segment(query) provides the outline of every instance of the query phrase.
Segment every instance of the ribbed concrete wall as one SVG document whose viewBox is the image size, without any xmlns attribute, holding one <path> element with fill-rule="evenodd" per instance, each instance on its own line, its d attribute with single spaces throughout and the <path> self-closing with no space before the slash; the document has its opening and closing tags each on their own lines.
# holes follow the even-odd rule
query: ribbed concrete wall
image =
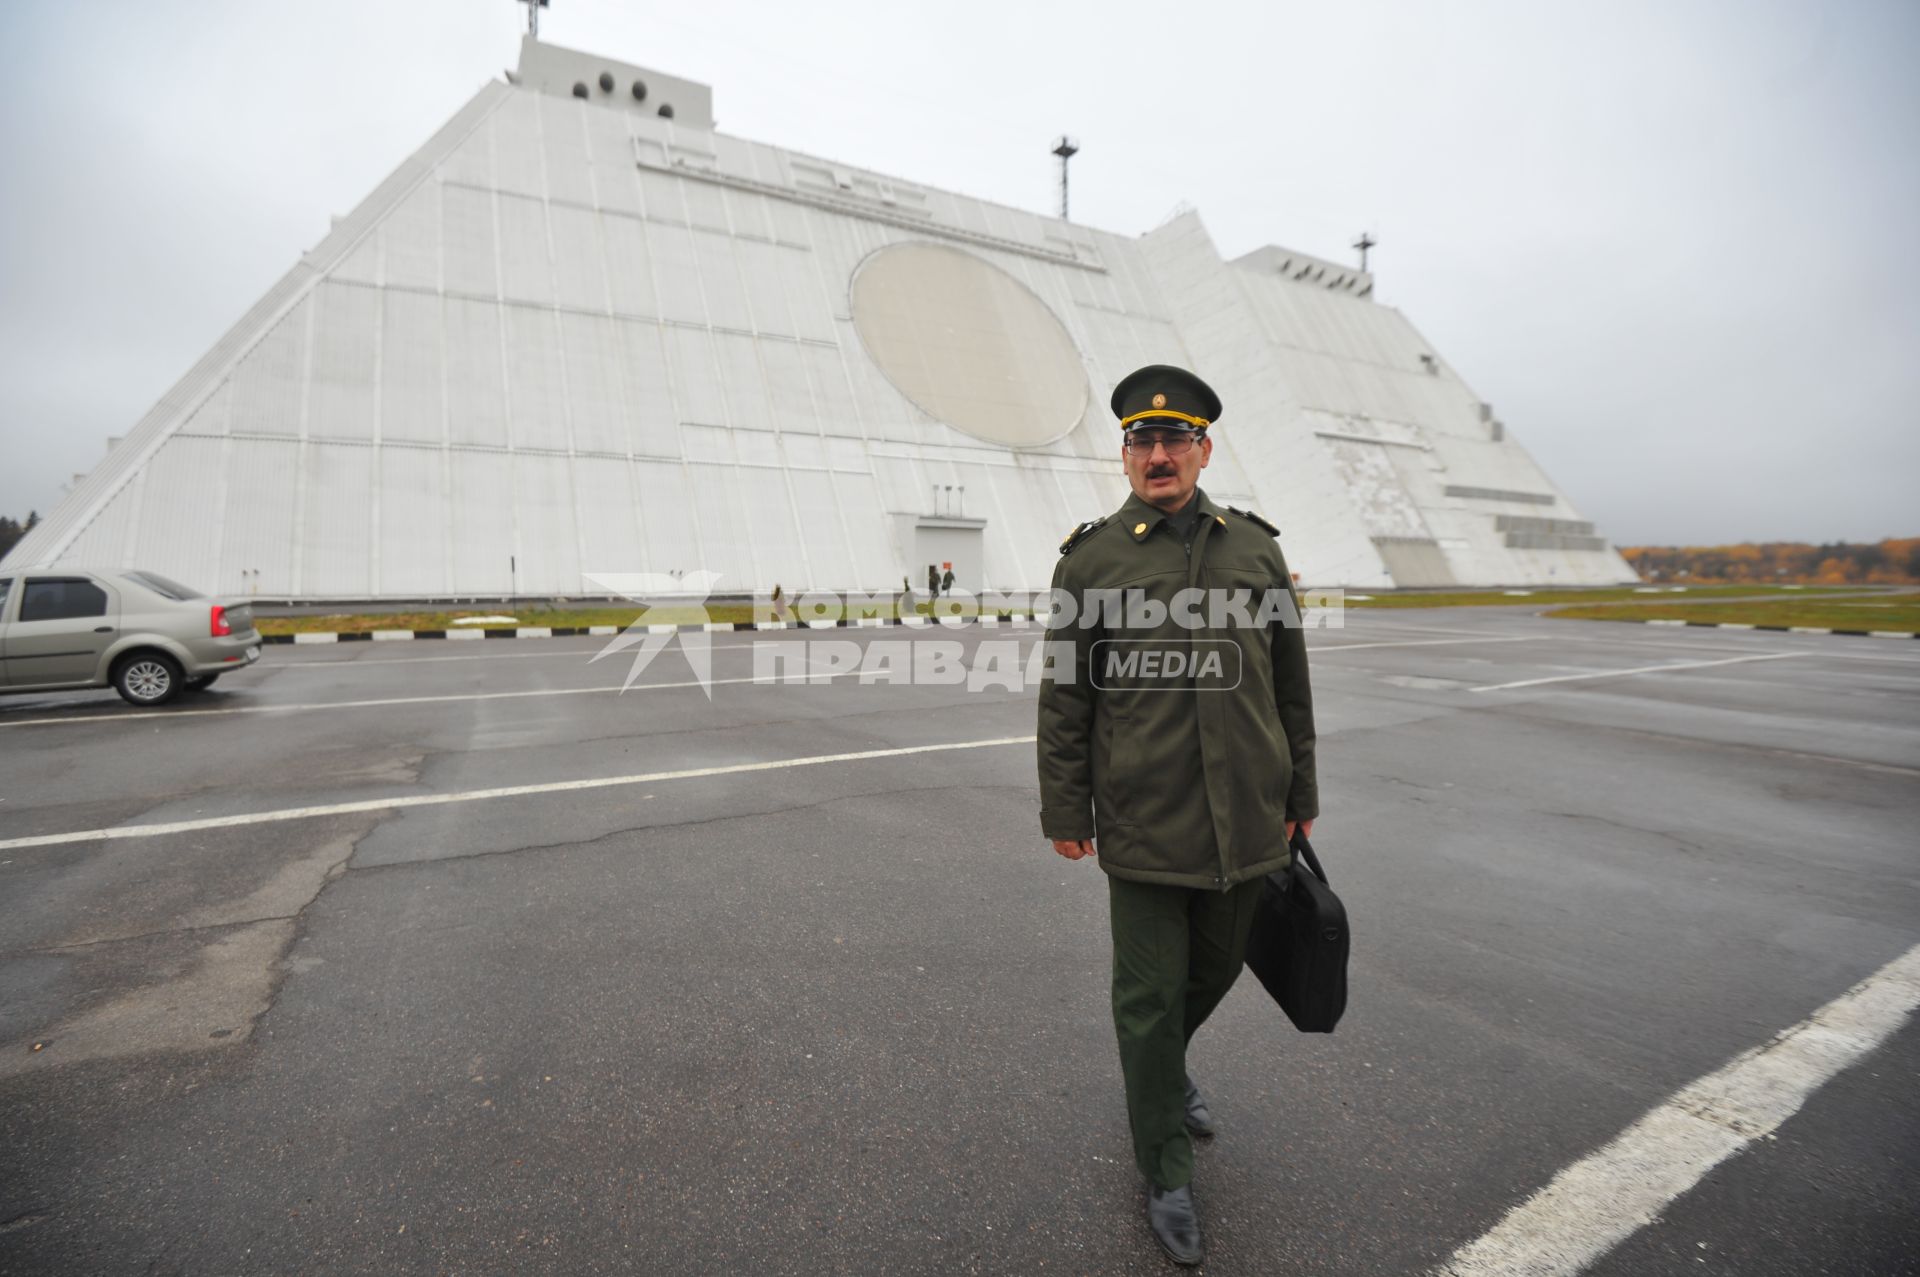
<svg viewBox="0 0 1920 1277">
<path fill-rule="evenodd" d="M 619 104 L 500 84 L 486 87 L 242 319 L 7 561 L 145 567 L 222 592 L 329 598 L 591 593 L 593 572 L 719 572 L 721 589 L 888 588 L 924 578 L 923 547 L 976 536 L 981 588 L 1044 585 L 1064 530 L 1119 503 L 1125 492 L 1106 392 L 1125 371 L 1156 360 L 1195 366 L 1228 404 L 1206 486 L 1219 499 L 1258 508 L 1282 526 L 1291 562 L 1314 582 L 1385 585 L 1398 573 L 1466 583 L 1629 580 L 1612 550 L 1497 526 L 1501 514 L 1578 521 L 1578 514 L 1403 317 L 1361 295 L 1366 278 L 1296 279 L 1277 250 L 1223 262 L 1194 216 L 1132 240 L 674 123 Z M 889 284 L 857 300 L 852 281 L 877 252 L 901 244 L 937 244 L 945 254 L 889 258 Z M 578 59 L 583 78 L 653 74 L 561 49 L 542 56 Z M 1076 404 L 1087 387 L 1078 421 L 1012 421 L 1030 405 Z M 1013 350 L 990 343 L 997 307 L 1034 336 Z M 971 434 L 930 415 L 881 371 L 875 350 L 916 397 L 970 426 Z"/>
</svg>

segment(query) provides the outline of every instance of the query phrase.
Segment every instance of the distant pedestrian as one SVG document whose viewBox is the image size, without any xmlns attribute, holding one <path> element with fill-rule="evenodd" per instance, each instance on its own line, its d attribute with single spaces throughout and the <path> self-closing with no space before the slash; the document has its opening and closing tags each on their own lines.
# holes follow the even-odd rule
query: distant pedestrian
<svg viewBox="0 0 1920 1277">
<path fill-rule="evenodd" d="M 950 566 L 944 572 L 940 582 L 942 591 L 951 596 L 955 578 Z"/>
<path fill-rule="evenodd" d="M 928 595 L 936 600 L 940 593 L 940 572 L 937 564 L 928 564 Z"/>
</svg>

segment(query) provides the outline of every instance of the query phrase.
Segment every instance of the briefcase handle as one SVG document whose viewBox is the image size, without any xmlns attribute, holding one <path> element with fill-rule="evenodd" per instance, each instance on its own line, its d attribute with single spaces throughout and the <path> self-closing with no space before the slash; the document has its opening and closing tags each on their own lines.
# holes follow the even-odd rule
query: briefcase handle
<svg viewBox="0 0 1920 1277">
<path fill-rule="evenodd" d="M 1291 850 L 1302 857 L 1308 868 L 1322 883 L 1330 886 L 1329 880 L 1305 834 L 1296 826 L 1290 845 Z"/>
</svg>

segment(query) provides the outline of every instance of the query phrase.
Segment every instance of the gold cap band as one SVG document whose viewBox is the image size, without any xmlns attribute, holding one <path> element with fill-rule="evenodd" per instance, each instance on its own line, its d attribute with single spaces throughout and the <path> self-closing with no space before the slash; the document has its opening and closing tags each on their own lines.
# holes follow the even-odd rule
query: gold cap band
<svg viewBox="0 0 1920 1277">
<path fill-rule="evenodd" d="M 1205 431 L 1210 424 L 1209 420 L 1168 409 L 1160 408 L 1147 410 L 1122 419 L 1119 426 L 1124 430 L 1130 425 L 1145 418 L 1172 418 L 1187 422 L 1199 430 Z"/>
</svg>

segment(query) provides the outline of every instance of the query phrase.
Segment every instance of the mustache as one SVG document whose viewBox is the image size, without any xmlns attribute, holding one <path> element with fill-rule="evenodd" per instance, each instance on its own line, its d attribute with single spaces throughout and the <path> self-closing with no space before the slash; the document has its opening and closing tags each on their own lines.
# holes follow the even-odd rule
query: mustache
<svg viewBox="0 0 1920 1277">
<path fill-rule="evenodd" d="M 1175 477 L 1178 473 L 1177 467 L 1169 464 L 1149 466 L 1146 476 L 1150 478 Z"/>
</svg>

